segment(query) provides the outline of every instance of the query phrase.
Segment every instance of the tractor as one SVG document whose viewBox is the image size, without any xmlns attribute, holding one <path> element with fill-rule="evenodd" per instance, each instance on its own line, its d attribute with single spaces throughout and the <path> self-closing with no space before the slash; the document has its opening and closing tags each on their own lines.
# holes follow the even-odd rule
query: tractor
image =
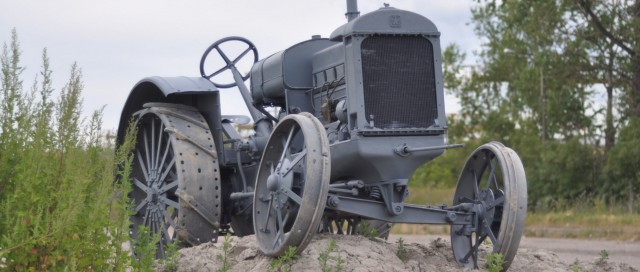
<svg viewBox="0 0 640 272">
<path fill-rule="evenodd" d="M 461 171 L 451 205 L 417 205 L 404 203 L 409 191 L 408 181 L 417 168 L 442 154 L 445 150 L 463 145 L 447 143 L 440 33 L 432 21 L 418 14 L 385 5 L 376 11 L 360 15 L 356 0 L 347 0 L 347 22 L 326 37 L 316 36 L 261 59 L 255 45 L 247 39 L 235 36 L 220 39 L 206 49 L 200 62 L 200 77 L 150 77 L 142 79 L 132 89 L 122 111 L 116 142 L 122 143 L 130 125 L 137 128 L 131 177 L 125 179 L 132 185 L 133 212 L 131 233 L 135 240 L 141 225 L 160 237 L 157 247 L 157 257 L 162 258 L 169 243 L 192 245 L 216 241 L 222 235 L 255 236 L 261 253 L 270 256 L 280 256 L 291 246 L 301 253 L 317 233 L 344 235 L 358 234 L 365 229 L 375 229 L 380 237 L 386 237 L 395 223 L 449 225 L 454 259 L 463 268 L 479 268 L 484 257 L 478 247 L 487 243 L 493 252 L 501 253 L 508 266 L 514 258 L 523 232 L 527 206 L 527 185 L 523 165 L 517 153 L 498 142 L 489 142 L 477 148 L 468 158 Z M 236 86 L 251 116 L 222 115 L 220 93 Z M 251 69 L 243 74 L 236 66 L 242 60 L 251 62 Z M 235 44 L 239 54 L 230 55 L 223 50 L 227 44 Z M 208 64 L 212 55 L 225 61 L 219 68 Z M 232 83 L 220 83 L 222 73 L 232 74 Z"/>
</svg>

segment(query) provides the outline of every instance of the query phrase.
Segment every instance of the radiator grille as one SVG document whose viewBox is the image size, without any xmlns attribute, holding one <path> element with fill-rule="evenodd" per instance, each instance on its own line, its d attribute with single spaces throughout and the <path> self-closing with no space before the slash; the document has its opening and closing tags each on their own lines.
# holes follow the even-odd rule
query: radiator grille
<svg viewBox="0 0 640 272">
<path fill-rule="evenodd" d="M 417 128 L 426 128 L 434 124 L 437 114 L 436 89 L 434 68 L 433 47 L 429 40 L 416 36 L 372 36 L 365 39 L 361 45 L 364 95 L 366 119 L 370 122 L 372 115 L 375 128 L 388 129 Z"/>
</svg>

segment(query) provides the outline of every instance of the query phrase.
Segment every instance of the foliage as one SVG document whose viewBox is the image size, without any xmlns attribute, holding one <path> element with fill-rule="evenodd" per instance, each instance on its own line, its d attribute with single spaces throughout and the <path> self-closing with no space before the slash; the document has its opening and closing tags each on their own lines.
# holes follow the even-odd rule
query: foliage
<svg viewBox="0 0 640 272">
<path fill-rule="evenodd" d="M 609 258 L 609 254 L 607 250 L 604 249 L 599 252 L 599 258 L 596 262 L 596 264 L 601 265 L 605 264 L 608 260 Z"/>
<path fill-rule="evenodd" d="M 329 242 L 326 249 L 320 253 L 318 259 L 320 263 L 321 269 L 324 272 L 328 272 L 335 271 L 337 272 L 342 271 L 345 262 L 346 261 L 339 256 L 333 256 L 329 255 L 334 252 L 337 248 L 336 241 L 332 239 Z M 335 263 L 335 267 L 332 268 L 329 264 L 329 261 L 333 261 Z"/>
<path fill-rule="evenodd" d="M 163 262 L 164 271 L 169 272 L 174 272 L 178 270 L 179 262 L 179 258 L 180 256 L 178 251 L 179 247 L 178 245 L 178 241 L 174 241 L 170 243 L 167 246 L 165 254 L 165 259 L 161 262 Z"/>
<path fill-rule="evenodd" d="M 577 258 L 571 266 L 571 271 L 574 272 L 578 272 L 580 271 L 580 267 Z"/>
<path fill-rule="evenodd" d="M 487 258 L 485 266 L 485 269 L 490 272 L 499 272 L 503 271 L 506 262 L 503 257 L 504 256 L 500 253 L 490 253 L 485 257 Z"/>
<path fill-rule="evenodd" d="M 630 213 L 638 212 L 640 173 L 637 169 L 640 156 L 640 117 L 640 52 L 640 40 L 636 38 L 640 30 L 640 0 L 604 1 L 564 0 L 514 1 L 476 0 L 477 4 L 472 10 L 472 24 L 483 43 L 476 65 L 465 65 L 466 52 L 461 51 L 455 44 L 447 46 L 443 53 L 443 78 L 446 91 L 459 100 L 460 112 L 448 115 L 448 143 L 466 143 L 463 149 L 451 150 L 416 170 L 410 184 L 429 187 L 453 187 L 467 156 L 478 146 L 489 141 L 499 141 L 515 150 L 521 158 L 527 175 L 530 211 L 552 211 L 558 202 L 571 201 L 577 199 L 602 199 L 607 203 L 625 203 Z"/>
<path fill-rule="evenodd" d="M 233 239 L 230 233 L 227 233 L 225 236 L 222 249 L 223 253 L 216 256 L 218 260 L 222 262 L 222 266 L 216 271 L 220 272 L 224 272 L 229 271 L 232 267 L 232 265 L 228 259 L 232 245 Z"/>
<path fill-rule="evenodd" d="M 367 221 L 363 221 L 359 223 L 358 228 L 357 234 L 361 235 L 371 240 L 375 240 L 379 235 L 379 231 L 368 222 Z"/>
<path fill-rule="evenodd" d="M 120 176 L 129 176 L 131 158 L 128 154 L 133 146 L 131 131 L 119 150 L 115 153 L 113 143 L 105 139 L 102 129 L 102 109 L 96 110 L 88 117 L 82 117 L 82 71 L 75 63 L 71 68 L 69 80 L 57 95 L 52 83 L 47 50 L 43 50 L 41 71 L 28 91 L 23 87 L 20 43 L 14 29 L 9 46 L 5 43 L 0 60 L 1 65 L 0 114 L 0 211 L 0 257 L 2 268 L 12 271 L 47 270 L 64 270 L 123 271 L 132 265 L 132 259 L 122 245 L 128 242 L 130 203 L 127 196 L 131 186 L 122 182 L 114 182 L 114 172 Z M 122 167 L 116 167 L 115 162 L 121 162 Z"/>
<path fill-rule="evenodd" d="M 295 261 L 296 261 L 299 256 L 296 253 L 297 248 L 294 246 L 289 246 L 283 255 L 276 258 L 271 261 L 270 266 L 272 270 L 277 271 L 286 272 L 291 271 L 291 267 Z"/>
<path fill-rule="evenodd" d="M 148 226 L 141 226 L 136 234 L 136 237 L 134 246 L 135 250 L 135 254 L 137 258 L 137 262 L 133 262 L 133 268 L 137 271 L 145 271 L 150 272 L 155 270 L 154 268 L 155 258 L 157 251 L 157 244 L 160 240 L 160 236 L 157 234 L 155 235 L 150 231 Z"/>
<path fill-rule="evenodd" d="M 399 238 L 397 242 L 396 241 L 397 245 L 396 256 L 401 260 L 404 262 L 404 261 L 408 260 L 408 252 L 405 246 L 404 241 L 402 238 Z"/>
<path fill-rule="evenodd" d="M 627 199 L 629 212 L 632 212 L 640 195 L 640 170 L 638 167 L 640 164 L 640 118 L 632 118 L 629 122 L 628 126 L 622 129 L 616 145 L 610 150 L 608 160 L 604 170 L 607 182 L 601 187 L 601 194 L 610 198 L 617 199 Z"/>
</svg>

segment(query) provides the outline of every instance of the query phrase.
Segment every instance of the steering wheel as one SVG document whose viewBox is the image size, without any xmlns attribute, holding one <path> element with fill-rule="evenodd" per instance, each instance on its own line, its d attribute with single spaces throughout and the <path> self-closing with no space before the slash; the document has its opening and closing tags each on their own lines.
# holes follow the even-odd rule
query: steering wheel
<svg viewBox="0 0 640 272">
<path fill-rule="evenodd" d="M 230 83 L 226 84 L 222 84 L 214 82 L 210 79 L 216 76 L 229 69 L 234 73 L 238 72 L 235 66 L 240 60 L 250 52 L 253 52 L 254 58 L 254 64 L 259 59 L 257 50 L 253 43 L 247 39 L 242 37 L 235 36 L 231 36 L 219 40 L 215 42 L 205 50 L 200 62 L 200 70 L 201 76 L 210 80 L 211 80 L 214 85 L 219 88 L 230 88 L 236 86 L 237 82 Z M 231 59 L 220 49 L 220 45 L 224 43 L 231 41 L 238 41 L 248 45 L 248 48 L 243 51 L 240 55 L 233 59 Z M 222 58 L 226 64 L 225 66 L 221 68 L 210 74 L 205 73 L 204 67 L 205 61 L 214 48 Z M 245 81 L 249 78 L 249 74 L 240 77 Z"/>
</svg>

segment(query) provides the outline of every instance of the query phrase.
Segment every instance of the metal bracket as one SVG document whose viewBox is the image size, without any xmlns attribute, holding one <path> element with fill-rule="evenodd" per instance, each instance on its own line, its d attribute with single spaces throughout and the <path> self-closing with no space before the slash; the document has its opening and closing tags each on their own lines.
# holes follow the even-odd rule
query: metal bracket
<svg viewBox="0 0 640 272">
<path fill-rule="evenodd" d="M 390 215 L 397 215 L 401 214 L 404 210 L 404 199 L 407 194 L 407 188 L 408 180 L 404 179 L 400 179 L 398 180 L 394 180 L 388 181 L 373 185 L 379 188 L 383 200 Z"/>
</svg>

